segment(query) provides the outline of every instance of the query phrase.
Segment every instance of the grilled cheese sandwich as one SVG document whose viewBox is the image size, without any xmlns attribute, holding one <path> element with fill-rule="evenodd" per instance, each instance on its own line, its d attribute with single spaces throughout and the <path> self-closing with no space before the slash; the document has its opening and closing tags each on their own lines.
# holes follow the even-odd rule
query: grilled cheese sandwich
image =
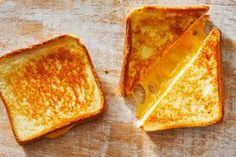
<svg viewBox="0 0 236 157">
<path fill-rule="evenodd" d="M 14 134 L 19 144 L 23 144 L 41 137 L 54 131 L 58 131 L 53 136 L 57 136 L 67 131 L 75 123 L 94 116 L 102 112 L 104 108 L 104 98 L 98 78 L 95 72 L 87 50 L 77 37 L 69 35 L 64 35 L 26 49 L 17 50 L 0 58 L 0 89 L 1 97 L 5 104 Z M 58 129 L 62 129 L 59 134 Z"/>
<path fill-rule="evenodd" d="M 201 114 L 197 115 L 200 117 L 195 125 L 191 124 L 191 113 L 188 109 L 189 118 L 183 114 L 187 120 L 180 123 L 177 118 L 175 119 L 174 115 L 186 109 L 180 107 L 172 112 L 172 108 L 177 104 L 182 104 L 182 106 L 186 107 L 184 103 L 186 101 L 192 102 L 192 108 L 198 110 L 198 105 L 193 95 L 181 95 L 176 98 L 175 94 L 178 95 L 177 91 L 171 86 L 176 79 L 183 70 L 196 55 L 208 47 L 214 54 L 221 51 L 212 46 L 212 50 L 209 45 L 214 44 L 219 46 L 220 33 L 215 28 L 208 37 L 205 30 L 205 23 L 208 18 L 205 14 L 209 7 L 194 7 L 166 8 L 149 6 L 136 9 L 128 15 L 126 26 L 126 34 L 125 51 L 122 71 L 120 85 L 121 94 L 128 97 L 132 95 L 136 101 L 137 105 L 137 111 L 136 115 L 138 120 L 138 126 L 142 127 L 146 130 L 162 130 L 170 128 L 175 128 L 175 126 L 170 124 L 175 122 L 176 127 L 201 126 L 201 125 L 214 124 L 201 119 Z M 219 86 L 213 95 L 209 94 L 209 96 L 213 98 L 216 108 L 220 110 L 222 109 L 221 90 Z M 141 86 L 144 97 L 141 102 L 138 100 L 140 96 L 135 94 L 136 86 Z M 162 104 L 162 99 L 167 99 L 167 97 L 175 99 L 167 104 L 163 105 L 163 109 L 158 109 Z M 192 92 L 191 90 L 197 88 L 197 87 L 191 84 L 187 84 L 187 81 L 178 83 L 184 85 Z M 213 75 L 206 73 L 211 79 L 216 78 L 220 78 L 220 72 L 218 72 Z M 222 112 L 213 112 L 218 118 L 214 122 L 219 121 L 222 117 Z M 216 72 L 217 69 L 220 65 L 220 61 L 218 57 L 215 61 L 217 67 L 212 66 Z M 213 85 L 206 84 L 205 94 L 212 90 L 211 89 Z M 209 102 L 203 102 L 202 106 L 209 106 L 210 100 L 209 98 Z M 195 66 L 195 71 L 203 72 L 197 68 L 201 68 Z M 154 118 L 155 117 L 162 116 L 162 119 Z M 218 84 L 221 85 L 220 79 L 218 79 Z M 210 114 L 208 119 L 212 118 Z M 173 93 L 167 95 L 165 93 Z M 161 112 L 153 112 L 157 110 Z M 215 56 L 220 56 L 219 53 Z"/>
</svg>

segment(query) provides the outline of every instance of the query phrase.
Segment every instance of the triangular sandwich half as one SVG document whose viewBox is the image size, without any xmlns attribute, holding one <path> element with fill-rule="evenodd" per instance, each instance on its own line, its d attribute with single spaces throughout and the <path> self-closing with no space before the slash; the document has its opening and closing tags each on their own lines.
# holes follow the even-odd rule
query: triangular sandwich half
<svg viewBox="0 0 236 157">
<path fill-rule="evenodd" d="M 175 8 L 169 7 L 147 6 L 133 10 L 128 16 L 126 22 L 126 33 L 125 42 L 124 59 L 121 77 L 120 84 L 120 91 L 123 96 L 130 96 L 132 93 L 132 91 L 142 80 L 146 67 L 150 67 L 150 65 L 161 57 L 189 28 L 190 26 L 200 18 L 205 15 L 209 8 L 207 6 L 185 7 L 179 7 Z"/>
<path fill-rule="evenodd" d="M 142 125 L 145 131 L 162 130 L 172 128 L 186 127 L 203 126 L 210 125 L 215 123 L 221 120 L 223 115 L 222 97 L 221 78 L 221 72 L 220 68 L 221 64 L 220 59 L 220 33 L 217 29 L 213 29 L 200 48 L 197 53 L 183 68 L 169 85 L 165 91 L 145 114 L 141 120 L 139 125 Z"/>
</svg>

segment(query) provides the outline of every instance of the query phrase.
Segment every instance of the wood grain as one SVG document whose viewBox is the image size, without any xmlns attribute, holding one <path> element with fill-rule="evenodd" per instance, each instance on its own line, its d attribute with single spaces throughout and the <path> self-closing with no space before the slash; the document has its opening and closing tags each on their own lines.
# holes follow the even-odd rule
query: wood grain
<svg viewBox="0 0 236 157">
<path fill-rule="evenodd" d="M 236 0 L 175 0 L 171 1 L 165 0 L 160 1 L 154 0 L 113 0 L 109 1 L 97 0 L 82 0 L 78 1 L 74 0 L 21 0 L 17 1 L 11 0 L 0 0 L 0 56 L 14 49 L 25 47 L 30 45 L 61 34 L 70 33 L 78 35 L 89 50 L 92 59 L 97 72 L 100 78 L 107 102 L 107 111 L 103 117 L 89 123 L 83 125 L 77 126 L 64 136 L 54 140 L 43 139 L 22 147 L 17 145 L 9 125 L 4 105 L 0 102 L 0 157 L 13 157 L 17 156 L 36 157 L 87 156 L 135 156 L 158 156 L 162 157 L 175 156 L 179 157 L 186 156 L 209 156 L 230 157 L 236 156 Z M 224 104 L 225 114 L 223 122 L 220 124 L 203 128 L 199 128 L 177 129 L 152 133 L 146 133 L 135 127 L 134 103 L 125 101 L 118 93 L 118 86 L 123 54 L 124 24 L 125 16 L 130 10 L 145 4 L 170 5 L 194 5 L 205 4 L 210 6 L 210 15 L 213 22 L 222 32 L 223 36 L 222 41 L 222 55 L 224 75 Z"/>
</svg>

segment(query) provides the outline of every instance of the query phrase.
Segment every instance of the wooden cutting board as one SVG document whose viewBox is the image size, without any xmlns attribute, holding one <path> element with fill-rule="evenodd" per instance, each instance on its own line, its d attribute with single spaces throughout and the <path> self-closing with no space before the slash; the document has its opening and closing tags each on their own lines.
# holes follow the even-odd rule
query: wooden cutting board
<svg viewBox="0 0 236 157">
<path fill-rule="evenodd" d="M 38 157 L 103 156 L 122 156 L 126 157 L 147 156 L 175 156 L 179 157 L 186 156 L 221 156 L 231 157 L 236 156 L 236 0 L 203 0 L 191 1 L 187 0 L 175 1 L 164 0 L 160 1 L 150 0 L 145 1 L 131 0 L 64 0 L 0 0 L 0 55 L 19 48 L 26 47 L 30 45 L 61 34 L 70 33 L 78 35 L 88 48 L 95 67 L 100 79 L 105 95 L 107 103 L 107 109 L 105 115 L 101 118 L 86 124 L 78 126 L 74 128 L 64 136 L 54 140 L 43 139 L 25 146 L 20 146 L 16 143 L 12 133 L 6 113 L 4 105 L 0 102 L 0 157 L 19 157 L 23 156 L 32 157 Z M 222 124 L 201 128 L 176 129 L 161 132 L 147 133 L 135 127 L 135 120 L 134 116 L 135 104 L 130 102 L 128 104 L 118 93 L 118 85 L 121 68 L 123 52 L 124 26 L 125 17 L 131 9 L 145 4 L 170 5 L 199 5 L 203 4 L 211 6 L 209 13 L 214 24 L 221 30 L 223 35 L 222 42 L 223 69 L 224 71 L 224 102 L 225 116 Z"/>
</svg>

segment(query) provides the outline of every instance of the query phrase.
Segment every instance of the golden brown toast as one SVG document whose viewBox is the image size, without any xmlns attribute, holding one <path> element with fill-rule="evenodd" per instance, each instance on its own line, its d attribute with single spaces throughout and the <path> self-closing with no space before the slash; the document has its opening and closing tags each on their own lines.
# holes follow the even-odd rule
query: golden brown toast
<svg viewBox="0 0 236 157">
<path fill-rule="evenodd" d="M 87 50 L 77 37 L 69 35 L 64 35 L 28 48 L 15 51 L 0 58 L 0 89 L 1 97 L 6 107 L 14 134 L 19 144 L 24 144 L 28 142 L 39 138 L 47 134 L 73 124 L 87 118 L 93 117 L 103 111 L 105 102 L 102 90 Z"/>
<path fill-rule="evenodd" d="M 161 57 L 188 29 L 194 22 L 200 18 L 205 15 L 208 10 L 208 6 L 186 7 L 182 7 L 174 8 L 168 7 L 146 6 L 133 10 L 128 16 L 126 22 L 126 30 L 125 45 L 123 66 L 122 71 L 120 85 L 120 91 L 123 96 L 129 96 L 132 94 L 132 90 L 139 84 L 145 74 L 145 69 Z"/>
<path fill-rule="evenodd" d="M 222 119 L 223 115 L 222 97 L 221 80 L 221 72 L 220 68 L 221 64 L 220 57 L 220 33 L 217 29 L 213 29 L 209 35 L 205 40 L 201 47 L 197 53 L 190 61 L 179 73 L 176 77 L 171 83 L 168 88 L 163 94 L 155 103 L 141 120 L 142 126 L 146 131 L 161 130 L 173 128 L 184 127 L 204 126 L 214 124 Z"/>
</svg>

